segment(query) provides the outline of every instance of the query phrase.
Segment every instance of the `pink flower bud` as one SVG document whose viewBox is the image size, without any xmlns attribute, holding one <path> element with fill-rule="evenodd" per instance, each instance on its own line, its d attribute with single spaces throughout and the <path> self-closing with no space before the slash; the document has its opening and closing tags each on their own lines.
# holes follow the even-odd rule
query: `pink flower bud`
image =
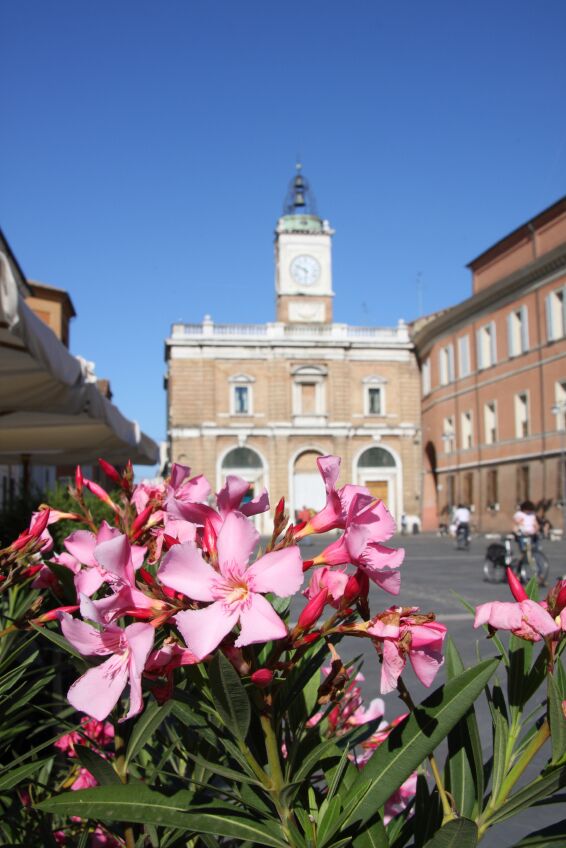
<svg viewBox="0 0 566 848">
<path fill-rule="evenodd" d="M 298 620 L 297 627 L 301 630 L 308 630 L 318 619 L 322 613 L 328 598 L 328 590 L 324 587 L 308 602 L 300 614 Z"/>
<path fill-rule="evenodd" d="M 83 483 L 84 481 L 81 467 L 77 464 L 75 472 L 75 486 L 76 490 L 79 495 L 82 493 L 83 487 Z"/>
<path fill-rule="evenodd" d="M 363 595 L 364 586 L 363 579 L 364 573 L 358 569 L 356 573 L 350 576 L 344 590 L 343 599 L 345 605 L 349 605 L 361 595 Z"/>
<path fill-rule="evenodd" d="M 276 521 L 281 518 L 284 512 L 285 508 L 285 499 L 283 496 L 278 503 L 275 510 L 275 519 Z"/>
<path fill-rule="evenodd" d="M 217 535 L 212 524 L 208 518 L 206 518 L 204 523 L 203 532 L 203 545 L 206 550 L 213 558 L 216 554 Z"/>
<path fill-rule="evenodd" d="M 555 606 L 558 612 L 562 611 L 566 605 L 566 580 L 561 581 L 561 586 L 557 595 Z"/>
<path fill-rule="evenodd" d="M 511 591 L 516 601 L 520 602 L 528 599 L 528 596 L 520 581 L 511 568 L 506 568 L 508 583 Z"/>
<path fill-rule="evenodd" d="M 74 605 L 70 606 L 62 606 L 51 610 L 33 619 L 32 618 L 32 623 L 38 625 L 59 619 L 61 613 L 72 613 L 79 609 L 79 605 Z"/>
<path fill-rule="evenodd" d="M 116 504 L 114 504 L 109 495 L 101 486 L 91 480 L 85 479 L 84 481 L 84 485 L 90 492 L 101 500 L 109 506 L 114 512 L 118 511 Z"/>
<path fill-rule="evenodd" d="M 50 511 L 49 509 L 45 509 L 40 512 L 31 526 L 29 531 L 29 535 L 35 538 L 39 538 L 46 528 L 49 521 Z"/>
<path fill-rule="evenodd" d="M 256 671 L 251 675 L 251 681 L 259 688 L 265 688 L 271 684 L 274 676 L 272 671 L 268 669 L 263 668 Z"/>
</svg>

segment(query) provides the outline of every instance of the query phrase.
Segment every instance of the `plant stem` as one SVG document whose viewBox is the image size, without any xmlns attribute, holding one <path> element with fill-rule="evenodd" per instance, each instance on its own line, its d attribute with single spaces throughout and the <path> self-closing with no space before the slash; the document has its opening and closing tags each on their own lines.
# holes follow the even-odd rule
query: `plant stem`
<svg viewBox="0 0 566 848">
<path fill-rule="evenodd" d="M 511 791 L 534 757 L 550 736 L 550 728 L 546 718 L 541 726 L 503 781 L 497 797 L 491 799 L 483 815 L 478 822 L 478 840 L 482 838 L 489 826 L 494 813 L 505 803 Z"/>
<path fill-rule="evenodd" d="M 277 738 L 271 722 L 270 716 L 264 713 L 259 716 L 264 734 L 267 755 L 272 785 L 271 792 L 275 806 L 280 817 L 283 829 L 290 845 L 294 845 L 291 835 L 289 827 L 293 817 L 292 811 L 288 807 L 281 797 L 285 784 L 285 780 L 281 766 L 280 756 Z"/>
<path fill-rule="evenodd" d="M 125 754 L 126 756 L 126 747 L 125 740 L 119 731 L 119 725 L 115 724 L 114 746 L 115 748 L 115 769 L 122 783 L 126 784 L 128 780 L 127 768 Z M 135 848 L 135 838 L 133 825 L 129 824 L 124 824 L 123 828 L 126 848 Z"/>
<path fill-rule="evenodd" d="M 446 791 L 434 754 L 431 752 L 428 756 L 431 769 L 439 794 L 443 811 L 443 815 L 442 826 L 457 817 Z M 397 687 L 399 695 L 405 704 L 406 704 L 412 713 L 416 708 L 411 696 L 401 677 L 399 677 L 397 683 Z"/>
</svg>

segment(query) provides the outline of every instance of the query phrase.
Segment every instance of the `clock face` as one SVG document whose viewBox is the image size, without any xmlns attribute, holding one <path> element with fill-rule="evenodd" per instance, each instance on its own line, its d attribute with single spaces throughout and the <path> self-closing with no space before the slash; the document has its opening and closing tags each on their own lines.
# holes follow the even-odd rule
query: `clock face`
<svg viewBox="0 0 566 848">
<path fill-rule="evenodd" d="M 294 258 L 290 265 L 290 270 L 292 278 L 298 285 L 305 286 L 313 285 L 319 279 L 321 271 L 320 265 L 316 258 L 309 255 L 299 255 Z"/>
</svg>

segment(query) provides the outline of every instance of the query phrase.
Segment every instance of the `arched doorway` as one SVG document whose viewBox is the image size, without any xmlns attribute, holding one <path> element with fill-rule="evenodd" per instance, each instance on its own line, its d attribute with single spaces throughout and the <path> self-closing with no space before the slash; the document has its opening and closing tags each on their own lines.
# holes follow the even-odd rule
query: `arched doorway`
<svg viewBox="0 0 566 848">
<path fill-rule="evenodd" d="M 367 487 L 372 495 L 383 500 L 393 514 L 400 517 L 403 511 L 401 463 L 398 457 L 389 448 L 382 446 L 373 446 L 363 450 L 358 457 L 356 465 L 356 477 L 359 484 Z"/>
<path fill-rule="evenodd" d="M 267 487 L 267 470 L 263 459 L 257 451 L 248 447 L 234 447 L 226 452 L 220 459 L 218 488 L 223 487 L 227 475 L 237 475 L 250 483 L 250 488 L 242 502 L 247 502 L 260 494 L 263 489 Z M 256 524 L 260 532 L 268 532 L 267 524 L 269 513 L 264 513 L 255 517 Z"/>
<path fill-rule="evenodd" d="M 298 521 L 298 513 L 305 508 L 317 512 L 323 508 L 326 502 L 326 494 L 323 482 L 316 462 L 317 458 L 323 455 L 321 451 L 307 448 L 299 452 L 292 461 L 292 506 L 294 518 Z"/>
</svg>

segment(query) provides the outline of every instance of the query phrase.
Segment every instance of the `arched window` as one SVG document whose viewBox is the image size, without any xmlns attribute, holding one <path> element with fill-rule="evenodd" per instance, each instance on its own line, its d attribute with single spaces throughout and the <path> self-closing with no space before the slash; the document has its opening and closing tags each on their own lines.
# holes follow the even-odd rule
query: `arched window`
<svg viewBox="0 0 566 848">
<path fill-rule="evenodd" d="M 249 448 L 245 447 L 237 447 L 227 453 L 222 462 L 222 470 L 261 469 L 263 466 L 261 459 L 257 453 Z"/>
<path fill-rule="evenodd" d="M 387 468 L 396 467 L 396 461 L 392 454 L 387 449 L 380 447 L 371 447 L 363 452 L 358 461 L 358 466 L 361 468 Z"/>
</svg>

